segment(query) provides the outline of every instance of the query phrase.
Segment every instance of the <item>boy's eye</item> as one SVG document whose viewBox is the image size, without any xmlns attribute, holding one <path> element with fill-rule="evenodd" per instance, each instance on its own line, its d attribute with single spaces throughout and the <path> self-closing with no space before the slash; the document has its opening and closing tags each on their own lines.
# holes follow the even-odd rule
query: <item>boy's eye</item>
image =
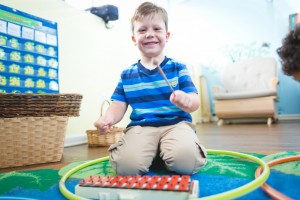
<svg viewBox="0 0 300 200">
<path fill-rule="evenodd" d="M 141 33 L 146 31 L 146 29 L 140 29 L 137 31 Z"/>
<path fill-rule="evenodd" d="M 157 31 L 161 30 L 161 28 L 159 27 L 156 28 L 153 29 Z"/>
</svg>

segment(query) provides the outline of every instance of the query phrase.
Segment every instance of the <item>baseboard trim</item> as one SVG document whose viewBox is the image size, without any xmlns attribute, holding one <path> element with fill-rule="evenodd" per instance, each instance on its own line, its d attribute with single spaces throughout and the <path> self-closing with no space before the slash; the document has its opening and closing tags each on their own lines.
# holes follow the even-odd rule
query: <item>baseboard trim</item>
<svg viewBox="0 0 300 200">
<path fill-rule="evenodd" d="M 87 142 L 86 134 L 80 134 L 76 135 L 66 136 L 65 140 L 64 147 L 76 146 L 77 145 L 86 144 Z"/>
<path fill-rule="evenodd" d="M 285 115 L 278 115 L 278 120 L 281 121 L 296 120 L 300 120 L 300 114 L 287 114 Z"/>
</svg>

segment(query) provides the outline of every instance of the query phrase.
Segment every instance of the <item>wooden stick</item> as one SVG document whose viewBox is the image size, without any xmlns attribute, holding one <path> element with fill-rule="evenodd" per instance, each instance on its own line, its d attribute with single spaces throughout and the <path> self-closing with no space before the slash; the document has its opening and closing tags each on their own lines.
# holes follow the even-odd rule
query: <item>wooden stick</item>
<svg viewBox="0 0 300 200">
<path fill-rule="evenodd" d="M 165 74 L 160 66 L 159 64 L 158 66 L 157 60 L 156 62 L 154 59 L 153 64 L 156 65 L 160 73 L 170 88 L 173 94 L 174 94 L 175 91 L 174 90 L 172 86 L 168 80 Z"/>
</svg>

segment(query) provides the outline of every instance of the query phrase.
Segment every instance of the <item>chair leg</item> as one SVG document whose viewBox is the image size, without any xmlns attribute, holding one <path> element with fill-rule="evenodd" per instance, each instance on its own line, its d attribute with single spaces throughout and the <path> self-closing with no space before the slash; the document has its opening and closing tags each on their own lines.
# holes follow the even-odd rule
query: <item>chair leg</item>
<svg viewBox="0 0 300 200">
<path fill-rule="evenodd" d="M 224 120 L 223 119 L 219 119 L 217 123 L 218 126 L 222 126 L 224 124 Z"/>
<path fill-rule="evenodd" d="M 272 118 L 270 118 L 272 117 L 268 118 L 267 123 L 268 126 L 271 126 L 272 122 Z"/>
</svg>

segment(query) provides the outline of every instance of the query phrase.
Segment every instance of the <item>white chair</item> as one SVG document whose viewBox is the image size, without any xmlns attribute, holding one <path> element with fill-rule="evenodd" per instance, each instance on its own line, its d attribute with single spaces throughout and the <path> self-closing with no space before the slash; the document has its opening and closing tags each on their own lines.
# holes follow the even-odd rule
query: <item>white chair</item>
<svg viewBox="0 0 300 200">
<path fill-rule="evenodd" d="M 230 64 L 226 66 L 221 74 L 221 78 L 222 86 L 213 86 L 214 102 L 215 110 L 218 121 L 218 125 L 222 125 L 225 121 L 233 122 L 234 120 L 247 121 L 251 120 L 252 121 L 265 119 L 268 125 L 271 125 L 273 121 L 277 121 L 275 101 L 277 100 L 277 86 L 278 82 L 277 73 L 277 65 L 275 59 L 270 57 L 262 57 L 253 59 L 241 61 Z"/>
</svg>

